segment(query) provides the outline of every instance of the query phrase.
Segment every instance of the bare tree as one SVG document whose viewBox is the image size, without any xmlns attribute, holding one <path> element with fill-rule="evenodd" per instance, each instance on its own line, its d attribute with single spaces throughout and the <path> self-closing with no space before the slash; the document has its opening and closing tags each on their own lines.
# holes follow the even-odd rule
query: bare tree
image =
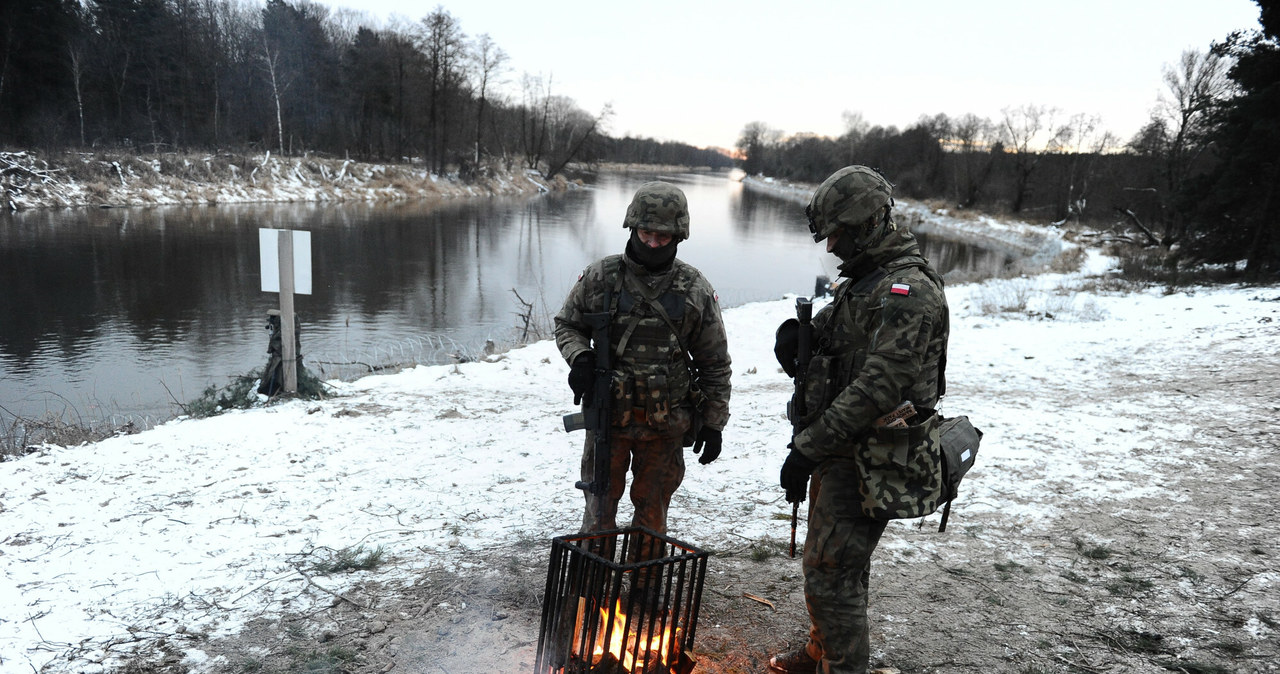
<svg viewBox="0 0 1280 674">
<path fill-rule="evenodd" d="M 1096 164 L 1101 156 L 1116 145 L 1116 139 L 1111 133 L 1101 128 L 1101 118 L 1096 115 L 1077 114 L 1072 116 L 1060 129 L 1059 134 L 1051 140 L 1047 148 L 1051 152 L 1056 152 L 1066 156 L 1065 184 L 1057 217 L 1063 220 L 1074 217 L 1079 219 L 1083 216 L 1088 205 L 1088 195 Z"/>
<path fill-rule="evenodd" d="M 281 155 L 285 154 L 282 106 L 282 94 L 289 86 L 288 82 L 282 81 L 280 62 L 280 54 L 278 50 L 273 52 L 265 30 L 262 34 L 262 48 L 261 61 L 268 78 L 272 99 L 274 103 L 276 127 L 278 138 L 278 148 Z"/>
<path fill-rule="evenodd" d="M 772 128 L 760 121 L 755 121 L 747 124 L 741 132 L 735 146 L 744 159 L 743 170 L 749 175 L 754 175 L 761 172 L 765 165 L 766 153 L 770 147 L 776 145 L 781 137 L 781 131 Z"/>
<path fill-rule="evenodd" d="M 1053 127 L 1054 118 L 1059 111 L 1055 108 L 1029 104 L 1004 109 L 1001 129 L 1006 151 L 1012 153 L 1015 167 L 1014 187 L 1011 211 L 1016 214 L 1021 211 L 1031 188 L 1033 175 L 1042 157 L 1042 148 L 1059 142 L 1063 129 Z"/>
<path fill-rule="evenodd" d="M 572 161 L 579 158 L 585 146 L 607 123 L 612 114 L 611 105 L 606 104 L 599 115 L 593 116 L 580 108 L 572 100 L 565 97 L 555 97 L 554 114 L 550 120 L 548 168 L 543 177 L 551 179 L 562 171 Z"/>
<path fill-rule="evenodd" d="M 506 52 L 497 46 L 488 34 L 482 34 L 474 41 L 470 52 L 475 92 L 477 96 L 475 122 L 475 133 L 473 153 L 473 161 L 478 167 L 481 151 L 484 114 L 488 103 L 488 89 L 502 73 L 508 58 Z"/>
<path fill-rule="evenodd" d="M 77 44 L 68 45 L 68 54 L 77 108 L 77 115 L 79 126 L 79 139 L 81 148 L 86 145 L 85 130 L 85 111 L 82 82 L 84 73 L 82 50 Z"/>
<path fill-rule="evenodd" d="M 1160 165 L 1158 185 L 1135 185 L 1128 190 L 1136 194 L 1155 193 L 1160 236 L 1137 217 L 1134 208 L 1127 206 L 1119 209 L 1126 218 L 1142 230 L 1149 244 L 1167 248 L 1180 241 L 1185 231 L 1185 218 L 1170 202 L 1186 185 L 1198 160 L 1207 148 L 1206 135 L 1209 129 L 1209 114 L 1215 101 L 1222 99 L 1230 92 L 1231 82 L 1227 76 L 1229 61 L 1218 54 L 1188 50 L 1183 52 L 1176 66 L 1166 66 L 1163 77 L 1166 89 L 1159 97 L 1148 124 L 1130 142 L 1129 147 L 1138 153 L 1156 159 Z"/>
<path fill-rule="evenodd" d="M 546 148 L 548 132 L 548 121 L 552 96 L 551 91 L 552 77 L 548 75 L 545 81 L 540 75 L 536 77 L 527 73 L 522 78 L 523 104 L 520 109 L 521 140 L 527 168 L 535 169 L 539 166 Z"/>
<path fill-rule="evenodd" d="M 994 166 L 998 142 L 998 131 L 989 119 L 968 113 L 953 121 L 950 148 L 955 157 L 954 161 L 956 201 L 961 208 L 970 208 L 976 205 L 989 180 Z"/>
<path fill-rule="evenodd" d="M 448 147 L 448 103 L 462 79 L 461 71 L 463 58 L 465 54 L 465 37 L 456 18 L 439 5 L 432 12 L 422 19 L 419 36 L 420 48 L 425 57 L 428 104 L 427 116 L 428 154 L 433 161 L 436 172 L 444 172 Z"/>
</svg>

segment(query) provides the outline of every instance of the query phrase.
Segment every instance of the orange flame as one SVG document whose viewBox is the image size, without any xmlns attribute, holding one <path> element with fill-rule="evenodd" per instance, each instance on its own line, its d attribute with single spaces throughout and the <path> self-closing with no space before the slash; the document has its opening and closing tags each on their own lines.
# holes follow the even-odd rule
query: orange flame
<svg viewBox="0 0 1280 674">
<path fill-rule="evenodd" d="M 638 654 L 641 666 L 650 653 L 664 667 L 672 666 L 674 653 L 672 646 L 679 630 L 673 631 L 671 625 L 664 626 L 660 634 L 648 636 L 633 629 L 627 629 L 627 615 L 622 609 L 620 599 L 615 602 L 611 620 L 607 609 L 599 609 L 598 634 L 609 634 L 608 643 L 601 643 L 596 646 L 592 656 L 592 666 L 598 664 L 607 652 L 628 672 L 636 671 Z M 581 621 L 583 605 L 580 600 L 578 628 L 585 627 Z M 578 637 L 575 633 L 575 644 Z"/>
</svg>

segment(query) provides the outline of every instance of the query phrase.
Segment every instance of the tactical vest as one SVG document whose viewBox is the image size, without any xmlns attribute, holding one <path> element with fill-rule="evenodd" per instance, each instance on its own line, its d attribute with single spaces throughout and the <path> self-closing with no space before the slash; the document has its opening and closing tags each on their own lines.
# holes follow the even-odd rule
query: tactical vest
<svg viewBox="0 0 1280 674">
<path fill-rule="evenodd" d="M 613 305 L 610 332 L 614 370 L 614 395 L 613 422 L 615 426 L 643 426 L 663 434 L 682 434 L 690 424 L 689 406 L 692 383 L 689 361 L 683 342 L 684 322 L 689 290 L 695 278 L 687 266 L 677 262 L 671 271 L 654 286 L 650 286 L 628 268 L 621 255 L 615 260 L 607 260 L 605 281 L 612 290 Z"/>
<path fill-rule="evenodd" d="M 927 354 L 919 377 L 903 395 L 903 400 L 910 400 L 919 412 L 906 429 L 871 428 L 841 454 L 856 458 L 864 515 L 878 519 L 912 518 L 931 514 L 942 501 L 938 418 L 933 408 L 945 390 L 945 341 L 942 349 Z M 814 355 L 808 368 L 804 394 L 807 416 L 801 420 L 801 427 L 810 425 L 830 407 L 838 395 L 850 385 L 864 368 L 874 335 L 867 332 L 869 322 L 860 323 L 853 318 L 868 316 L 876 307 L 872 306 L 872 292 L 889 276 L 909 267 L 917 267 L 941 289 L 942 281 L 921 257 L 909 256 L 896 259 L 864 278 L 840 285 L 833 301 L 813 318 Z M 942 329 L 944 336 L 949 328 L 944 313 Z"/>
</svg>

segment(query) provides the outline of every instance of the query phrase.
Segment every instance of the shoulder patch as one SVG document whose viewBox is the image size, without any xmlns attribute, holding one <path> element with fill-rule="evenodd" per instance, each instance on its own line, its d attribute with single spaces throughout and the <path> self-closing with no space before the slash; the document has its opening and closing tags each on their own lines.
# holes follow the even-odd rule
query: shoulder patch
<svg viewBox="0 0 1280 674">
<path fill-rule="evenodd" d="M 893 294 L 902 295 L 906 296 L 910 294 L 910 285 L 903 283 L 893 283 L 890 288 L 890 292 Z"/>
</svg>

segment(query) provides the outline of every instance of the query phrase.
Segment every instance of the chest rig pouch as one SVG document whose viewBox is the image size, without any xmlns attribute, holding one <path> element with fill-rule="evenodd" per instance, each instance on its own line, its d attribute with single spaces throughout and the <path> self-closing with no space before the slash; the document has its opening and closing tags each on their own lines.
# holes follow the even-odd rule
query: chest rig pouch
<svg viewBox="0 0 1280 674">
<path fill-rule="evenodd" d="M 813 343 L 814 353 L 810 360 L 805 379 L 803 409 L 807 410 L 806 417 L 792 422 L 804 427 L 813 423 L 854 379 L 865 363 L 870 339 L 862 325 L 873 324 L 865 320 L 861 325 L 852 320 L 856 316 L 865 316 L 879 308 L 869 306 L 869 293 L 885 275 L 884 269 L 853 284 L 843 284 L 837 290 L 835 299 L 813 317 Z M 797 407 L 793 404 L 788 407 L 789 415 Z"/>
<path fill-rule="evenodd" d="M 662 435 L 680 435 L 690 428 L 692 415 L 689 406 L 693 386 L 689 359 L 679 334 L 685 315 L 687 283 L 674 268 L 668 277 L 651 287 L 627 270 L 624 262 L 620 261 L 616 272 L 613 315 L 616 328 L 611 334 L 615 365 L 613 382 L 615 401 L 612 423 L 619 427 L 643 427 Z"/>
</svg>

